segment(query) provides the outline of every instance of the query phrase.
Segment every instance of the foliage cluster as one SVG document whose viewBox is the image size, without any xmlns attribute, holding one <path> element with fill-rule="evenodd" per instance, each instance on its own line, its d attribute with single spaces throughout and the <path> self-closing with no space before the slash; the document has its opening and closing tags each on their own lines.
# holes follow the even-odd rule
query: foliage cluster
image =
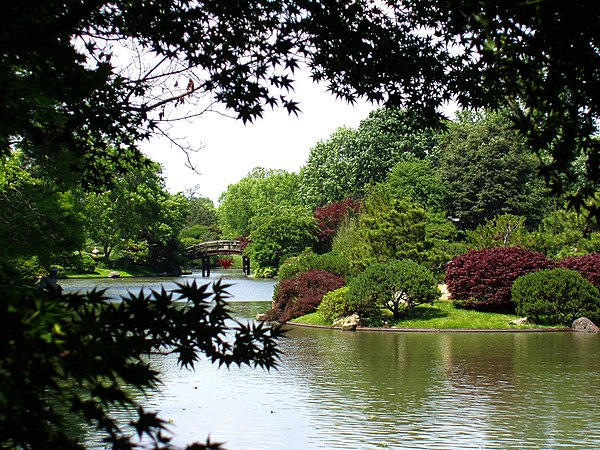
<svg viewBox="0 0 600 450">
<path fill-rule="evenodd" d="M 304 252 L 297 256 L 288 259 L 279 267 L 278 275 L 279 281 L 281 281 L 295 277 L 301 273 L 306 272 L 312 269 L 321 269 L 342 277 L 346 278 L 350 275 L 349 270 L 349 264 L 347 260 L 333 253 L 327 253 L 320 255 L 310 252 Z"/>
<path fill-rule="evenodd" d="M 558 324 L 570 326 L 574 320 L 580 317 L 586 317 L 593 321 L 600 319 L 600 291 L 576 271 L 562 268 L 542 270 L 519 277 L 512 286 L 512 299 L 516 306 L 516 313 L 525 316 L 534 323 L 545 324 Z"/>
<path fill-rule="evenodd" d="M 318 253 L 325 253 L 331 250 L 331 244 L 334 237 L 343 220 L 349 217 L 353 217 L 357 215 L 360 209 L 361 203 L 350 198 L 345 199 L 337 202 L 333 202 L 315 209 L 314 216 L 317 222 L 318 232 L 317 236 L 318 240 Z"/>
<path fill-rule="evenodd" d="M 347 197 L 358 198 L 364 197 L 369 186 L 385 181 L 393 166 L 407 155 L 413 155 L 418 158 L 422 158 L 433 148 L 436 136 L 433 130 L 425 129 L 418 125 L 415 114 L 408 109 L 390 108 L 381 108 L 371 112 L 368 118 L 362 121 L 357 129 L 341 128 L 335 131 L 327 140 L 319 142 L 311 149 L 308 160 L 301 171 L 302 191 L 310 206 L 318 206 L 340 201 Z"/>
<path fill-rule="evenodd" d="M 268 369 L 275 367 L 279 353 L 277 344 L 281 330 L 262 325 L 238 323 L 231 317 L 225 299 L 227 286 L 217 282 L 212 285 L 212 293 L 209 285 L 179 285 L 175 291 L 130 294 L 118 302 L 107 301 L 103 291 L 92 291 L 86 294 L 69 294 L 33 289 L 3 289 L 0 293 L 0 403 L 0 446 L 4 448 L 37 448 L 82 449 L 66 418 L 74 418 L 94 429 L 113 448 L 129 449 L 138 448 L 134 435 L 147 439 L 155 449 L 172 449 L 166 420 L 141 405 L 142 394 L 160 385 L 160 374 L 151 365 L 148 359 L 174 354 L 182 368 L 193 368 L 202 356 L 219 365 L 246 365 Z M 118 423 L 111 413 L 116 405 L 131 412 L 131 422 L 125 425 Z M 205 446 L 200 443 L 187 448 L 221 448 L 215 444 Z"/>
<path fill-rule="evenodd" d="M 593 284 L 598 289 L 600 289 L 600 254 L 591 254 L 574 257 L 566 258 L 558 261 L 557 264 L 560 267 L 576 271 Z"/>
<path fill-rule="evenodd" d="M 348 285 L 327 293 L 326 293 L 317 309 L 318 312 L 326 322 L 330 324 L 343 317 L 349 315 L 349 310 L 347 301 L 349 289 Z"/>
<path fill-rule="evenodd" d="M 472 250 L 455 258 L 449 263 L 446 275 L 446 284 L 453 299 L 463 307 L 481 310 L 505 312 L 514 310 L 514 304 L 511 299 L 511 288 L 515 280 L 521 276 L 531 272 L 554 267 L 554 263 L 542 254 L 518 247 L 501 247 L 478 250 Z"/>
<path fill-rule="evenodd" d="M 530 236 L 532 249 L 543 253 L 550 258 L 558 259 L 592 253 L 600 253 L 600 230 L 598 222 L 581 214 L 562 208 L 558 208 L 548 214 L 537 229 L 532 231 Z"/>
<path fill-rule="evenodd" d="M 362 210 L 357 220 L 348 220 L 343 223 L 334 239 L 332 249 L 333 253 L 347 259 L 354 274 L 358 274 L 373 263 L 390 261 L 396 259 L 408 258 L 421 259 L 425 248 L 425 211 L 405 200 L 397 199 L 386 185 L 378 185 L 373 187 L 364 201 Z"/>
<path fill-rule="evenodd" d="M 313 269 L 279 283 L 275 291 L 273 308 L 267 312 L 267 319 L 282 322 L 286 322 L 292 319 L 315 311 L 321 302 L 324 295 L 345 285 L 345 280 L 341 277 L 320 269 Z"/>
<path fill-rule="evenodd" d="M 397 260 L 386 263 L 380 263 L 371 265 L 363 272 L 349 281 L 348 286 L 347 306 L 350 313 L 356 313 L 373 321 L 382 318 L 381 310 L 386 309 L 391 312 L 393 320 L 398 320 L 406 316 L 417 304 L 432 303 L 441 295 L 437 285 L 437 280 L 431 271 L 411 260 Z"/>
<path fill-rule="evenodd" d="M 303 207 L 281 207 L 272 209 L 268 215 L 256 216 L 252 219 L 248 246 L 245 251 L 253 261 L 256 275 L 258 269 L 271 268 L 274 276 L 280 264 L 288 257 L 297 255 L 314 244 L 315 240 L 315 222 L 311 213 Z"/>
<path fill-rule="evenodd" d="M 225 238 L 234 239 L 240 236 L 248 236 L 251 231 L 253 219 L 260 216 L 271 215 L 274 208 L 290 208 L 302 205 L 299 194 L 299 176 L 294 173 L 290 173 L 283 170 L 273 170 L 256 167 L 245 177 L 236 183 L 229 185 L 226 191 L 222 193 L 219 199 L 220 204 L 217 210 L 218 222 Z"/>
<path fill-rule="evenodd" d="M 472 229 L 497 215 L 508 214 L 525 216 L 530 226 L 537 225 L 549 206 L 549 199 L 542 180 L 536 174 L 536 159 L 524 140 L 510 127 L 506 114 L 501 112 L 481 114 L 463 112 L 459 120 L 451 123 L 448 133 L 442 136 L 440 145 L 437 150 L 439 157 L 439 174 L 449 193 L 447 210 L 450 216 L 457 219 L 457 223 L 461 229 Z"/>
</svg>

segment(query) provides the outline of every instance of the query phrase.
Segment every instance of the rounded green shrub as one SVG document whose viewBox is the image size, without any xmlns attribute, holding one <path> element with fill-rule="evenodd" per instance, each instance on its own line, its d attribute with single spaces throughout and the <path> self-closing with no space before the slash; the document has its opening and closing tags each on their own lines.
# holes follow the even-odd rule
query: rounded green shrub
<svg viewBox="0 0 600 450">
<path fill-rule="evenodd" d="M 561 268 L 543 270 L 525 275 L 515 281 L 512 288 L 512 298 L 516 306 L 516 312 L 521 315 L 526 316 L 533 322 L 541 324 L 553 324 L 570 325 L 576 319 L 580 317 L 586 317 L 593 321 L 600 318 L 600 291 L 581 275 L 575 271 Z"/>
<path fill-rule="evenodd" d="M 347 301 L 349 312 L 358 314 L 362 317 L 367 318 L 372 322 L 379 320 L 382 314 L 382 309 L 387 309 L 392 312 L 393 319 L 397 320 L 406 315 L 414 306 L 425 303 L 431 303 L 440 296 L 435 275 L 425 267 L 411 260 L 396 260 L 391 262 L 371 265 L 362 273 L 350 281 Z"/>
<path fill-rule="evenodd" d="M 349 290 L 347 286 L 345 286 L 325 294 L 317 310 L 325 320 L 332 323 L 348 314 L 347 296 Z"/>
</svg>

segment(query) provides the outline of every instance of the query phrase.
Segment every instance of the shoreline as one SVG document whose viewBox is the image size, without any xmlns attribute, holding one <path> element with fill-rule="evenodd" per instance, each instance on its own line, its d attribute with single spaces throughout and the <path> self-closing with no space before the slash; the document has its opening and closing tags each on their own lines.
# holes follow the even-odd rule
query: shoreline
<svg viewBox="0 0 600 450">
<path fill-rule="evenodd" d="M 283 326 L 326 329 L 343 331 L 384 332 L 396 332 L 419 333 L 441 333 L 445 332 L 464 333 L 490 333 L 539 332 L 574 332 L 573 328 L 534 328 L 512 329 L 480 329 L 458 328 L 404 328 L 364 327 L 357 327 L 351 330 L 342 330 L 342 327 L 336 326 L 296 323 L 286 322 Z"/>
</svg>

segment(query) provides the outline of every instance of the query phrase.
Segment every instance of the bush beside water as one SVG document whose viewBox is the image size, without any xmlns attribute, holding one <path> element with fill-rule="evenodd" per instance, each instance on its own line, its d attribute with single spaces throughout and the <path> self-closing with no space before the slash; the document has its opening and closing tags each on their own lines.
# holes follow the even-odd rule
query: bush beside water
<svg viewBox="0 0 600 450">
<path fill-rule="evenodd" d="M 576 271 L 560 268 L 555 268 L 528 274 L 517 279 L 512 288 L 512 298 L 516 306 L 516 313 L 526 316 L 532 321 L 539 324 L 560 324 L 568 326 L 576 319 L 580 317 L 586 317 L 594 321 L 600 318 L 600 294 L 597 288 Z"/>
</svg>

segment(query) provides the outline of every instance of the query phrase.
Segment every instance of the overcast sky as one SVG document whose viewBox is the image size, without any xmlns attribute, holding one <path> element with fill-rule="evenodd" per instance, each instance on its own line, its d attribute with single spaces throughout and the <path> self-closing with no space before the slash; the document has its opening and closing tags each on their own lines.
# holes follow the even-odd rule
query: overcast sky
<svg viewBox="0 0 600 450">
<path fill-rule="evenodd" d="M 175 193 L 199 185 L 199 195 L 211 198 L 217 206 L 218 197 L 226 190 L 228 185 L 237 182 L 256 166 L 297 172 L 306 162 L 311 148 L 319 141 L 327 139 L 338 127 L 345 126 L 356 128 L 375 106 L 361 102 L 353 106 L 335 98 L 326 92 L 325 87 L 317 85 L 306 79 L 297 82 L 293 99 L 299 102 L 302 113 L 298 116 L 288 116 L 286 111 L 281 109 L 266 112 L 263 118 L 245 126 L 242 122 L 213 113 L 206 114 L 191 123 L 186 123 L 173 130 L 175 135 L 187 138 L 190 144 L 195 147 L 204 146 L 199 152 L 192 154 L 191 159 L 198 169 L 199 175 L 185 166 L 186 157 L 180 149 L 173 147 L 165 140 L 154 140 L 144 145 L 143 149 L 148 156 L 164 166 L 163 174 L 170 192 Z"/>
</svg>

